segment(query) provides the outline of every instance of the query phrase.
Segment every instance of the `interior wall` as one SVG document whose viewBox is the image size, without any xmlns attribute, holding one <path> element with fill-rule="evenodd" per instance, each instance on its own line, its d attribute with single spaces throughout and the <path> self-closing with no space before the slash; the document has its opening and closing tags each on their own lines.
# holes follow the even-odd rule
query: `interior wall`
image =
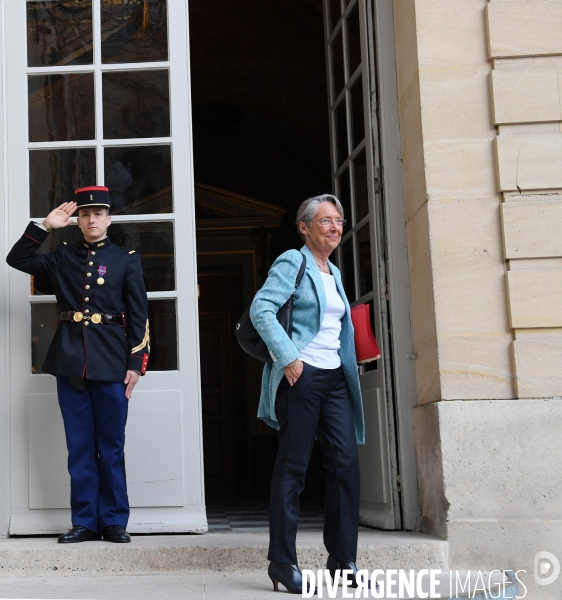
<svg viewBox="0 0 562 600">
<path fill-rule="evenodd" d="M 192 86 L 195 180 L 287 208 L 285 220 L 272 239 L 271 250 L 272 258 L 289 248 L 300 247 L 301 243 L 294 226 L 295 213 L 300 202 L 312 195 L 331 191 L 327 92 L 321 0 L 266 0 L 258 3 L 251 0 L 206 2 L 202 0 L 190 0 Z"/>
</svg>

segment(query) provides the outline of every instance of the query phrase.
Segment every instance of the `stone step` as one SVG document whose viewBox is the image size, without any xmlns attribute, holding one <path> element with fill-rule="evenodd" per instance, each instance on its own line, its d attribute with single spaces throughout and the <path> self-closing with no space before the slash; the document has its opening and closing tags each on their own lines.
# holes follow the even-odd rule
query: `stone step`
<svg viewBox="0 0 562 600">
<path fill-rule="evenodd" d="M 105 542 L 89 542 L 65 545 L 57 544 L 55 537 L 33 538 L 12 538 L 0 540 L 0 577 L 29 577 L 71 575 L 146 575 L 190 573 L 237 573 L 266 572 L 268 563 L 267 559 L 268 537 L 267 532 L 249 533 L 230 532 L 199 535 L 134 535 L 131 544 L 113 544 Z M 403 532 L 389 532 L 363 529 L 359 532 L 358 565 L 370 571 L 377 569 L 437 569 L 448 570 L 447 542 L 426 534 Z M 300 568 L 317 570 L 325 567 L 327 556 L 322 540 L 322 532 L 300 531 L 296 539 Z"/>
</svg>

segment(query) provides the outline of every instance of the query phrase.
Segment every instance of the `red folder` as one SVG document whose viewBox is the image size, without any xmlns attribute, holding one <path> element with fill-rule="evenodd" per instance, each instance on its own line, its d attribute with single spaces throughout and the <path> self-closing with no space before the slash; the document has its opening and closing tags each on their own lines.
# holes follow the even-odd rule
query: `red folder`
<svg viewBox="0 0 562 600">
<path fill-rule="evenodd" d="M 351 317 L 354 328 L 354 335 L 357 363 L 362 364 L 370 362 L 381 358 L 381 354 L 372 330 L 370 322 L 369 306 L 365 304 L 355 306 L 351 310 Z"/>
</svg>

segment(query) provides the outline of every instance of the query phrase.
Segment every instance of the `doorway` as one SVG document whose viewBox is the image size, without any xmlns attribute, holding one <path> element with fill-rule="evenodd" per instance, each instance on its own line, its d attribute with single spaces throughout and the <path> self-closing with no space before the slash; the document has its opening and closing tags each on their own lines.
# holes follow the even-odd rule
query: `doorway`
<svg viewBox="0 0 562 600">
<path fill-rule="evenodd" d="M 331 190 L 330 156 L 322 2 L 267 1 L 258 3 L 247 0 L 210 5 L 202 0 L 189 2 L 196 201 L 199 301 L 200 320 L 205 488 L 207 505 L 224 502 L 264 504 L 268 502 L 270 477 L 277 448 L 277 433 L 256 418 L 262 366 L 241 351 L 233 334 L 233 326 L 265 279 L 273 259 L 287 249 L 302 246 L 294 224 L 297 207 L 306 197 Z M 230 214 L 207 195 L 203 199 L 201 185 L 220 189 L 223 195 L 244 196 L 244 206 L 259 206 L 251 221 L 232 229 L 210 230 L 205 221 L 216 217 L 226 221 L 251 216 L 247 208 L 229 205 Z M 321 455 L 316 450 L 302 503 L 323 503 L 324 477 Z M 216 382 L 219 377 L 229 378 L 233 385 L 224 387 L 218 409 L 215 385 L 205 386 L 205 380 Z M 220 356 L 228 364 L 218 372 L 207 364 Z M 218 335 L 222 323 L 230 329 Z M 279 215 L 266 214 L 277 208 Z"/>
<path fill-rule="evenodd" d="M 243 353 L 234 336 L 234 325 L 265 278 L 270 264 L 269 248 L 286 215 L 285 208 L 197 182 L 195 189 L 197 224 L 197 249 L 202 411 L 206 504 L 212 510 L 224 505 L 265 506 L 269 495 L 269 478 L 277 447 L 276 433 L 256 418 L 260 392 L 262 364 Z M 321 480 L 310 484 L 306 496 L 320 503 L 324 485 Z M 311 469 L 312 476 L 319 473 L 319 469 Z"/>
<path fill-rule="evenodd" d="M 369 303 L 375 332 L 387 359 L 361 371 L 369 442 L 362 450 L 362 522 L 391 530 L 402 528 L 399 470 L 392 379 L 391 344 L 384 266 L 384 224 L 381 220 L 382 191 L 373 43 L 374 23 L 370 0 L 304 0 L 219 2 L 211 7 L 202 0 L 190 0 L 191 52 L 195 179 L 201 185 L 246 198 L 246 202 L 284 209 L 277 226 L 246 227 L 250 237 L 242 242 L 238 231 L 212 231 L 202 223 L 208 216 L 196 200 L 198 271 L 202 374 L 210 383 L 202 391 L 206 505 L 216 502 L 268 502 L 270 476 L 277 446 L 276 433 L 256 419 L 261 365 L 242 354 L 234 338 L 232 326 L 262 284 L 276 255 L 301 245 L 294 223 L 297 207 L 308 196 L 334 191 L 344 203 L 348 223 L 341 248 L 333 258 L 340 268 L 351 303 Z M 324 473 L 320 451 L 316 447 L 301 502 L 323 503 Z M 237 261 L 234 251 L 253 254 L 254 281 Z M 229 216 L 243 227 L 240 215 L 233 211 Z M 225 363 L 219 368 L 214 363 L 205 375 L 207 361 Z"/>
</svg>

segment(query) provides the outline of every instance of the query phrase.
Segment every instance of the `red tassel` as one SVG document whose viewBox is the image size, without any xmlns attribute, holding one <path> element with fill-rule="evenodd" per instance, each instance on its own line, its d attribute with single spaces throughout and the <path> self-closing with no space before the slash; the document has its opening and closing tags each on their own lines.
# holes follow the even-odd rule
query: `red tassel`
<svg viewBox="0 0 562 600">
<path fill-rule="evenodd" d="M 376 360 L 381 358 L 381 353 L 373 333 L 370 322 L 369 306 L 365 304 L 354 306 L 351 310 L 351 317 L 354 328 L 354 335 L 357 363 L 362 364 Z"/>
</svg>

